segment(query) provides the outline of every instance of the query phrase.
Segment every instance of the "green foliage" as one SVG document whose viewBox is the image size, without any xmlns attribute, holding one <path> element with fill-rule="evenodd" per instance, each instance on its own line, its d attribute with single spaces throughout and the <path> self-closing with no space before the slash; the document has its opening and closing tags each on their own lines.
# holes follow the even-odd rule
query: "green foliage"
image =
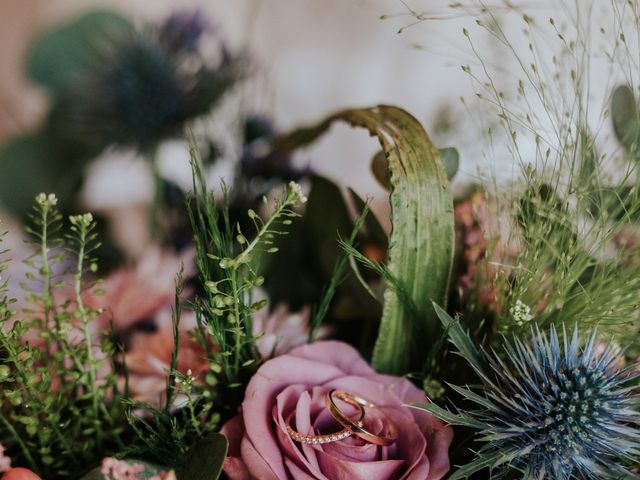
<svg viewBox="0 0 640 480">
<path fill-rule="evenodd" d="M 613 12 L 622 7 L 626 14 L 605 19 L 596 18 L 594 2 L 561 19 L 536 22 L 530 16 L 512 11 L 507 13 L 521 20 L 527 48 L 519 48 L 495 11 L 487 9 L 477 23 L 505 54 L 505 61 L 517 67 L 513 72 L 518 81 L 509 86 L 476 46 L 475 34 L 464 31 L 480 69 L 464 66 L 486 111 L 481 112 L 498 122 L 502 130 L 490 128 L 491 144 L 505 143 L 513 163 L 520 165 L 525 180 L 494 192 L 498 203 L 497 214 L 511 217 L 499 219 L 503 224 L 499 232 L 487 232 L 499 237 L 489 245 L 486 257 L 492 264 L 491 292 L 495 297 L 497 324 L 489 333 L 527 331 L 531 322 L 543 328 L 567 323 L 587 327 L 602 325 L 625 342 L 637 345 L 640 340 L 637 324 L 640 310 L 640 281 L 637 275 L 640 258 L 636 242 L 640 198 L 638 194 L 638 163 L 634 161 L 637 139 L 637 103 L 634 97 L 635 82 L 628 78 L 629 85 L 617 88 L 611 97 L 611 109 L 594 104 L 592 92 L 609 86 L 593 84 L 594 67 L 590 59 L 600 54 L 587 39 L 585 25 L 611 21 L 610 25 L 601 25 L 604 40 L 611 50 L 638 36 L 638 6 L 627 2 L 611 0 Z M 605 55 L 609 71 L 635 71 L 635 60 L 624 47 L 618 55 Z M 624 149 L 611 148 L 602 124 L 611 114 L 614 130 Z M 474 332 L 481 330 L 479 318 L 464 318 Z M 541 64 L 540 58 L 549 58 L 551 52 L 552 62 Z M 527 315 L 513 315 L 527 310 Z"/>
<path fill-rule="evenodd" d="M 226 437 L 219 433 L 211 433 L 196 444 L 187 455 L 186 464 L 183 470 L 178 472 L 178 480 L 217 480 L 221 474 L 228 447 L 228 442 Z"/>
<path fill-rule="evenodd" d="M 381 371 L 398 374 L 425 369 L 425 357 L 421 341 L 440 337 L 440 325 L 429 301 L 446 302 L 453 259 L 454 232 L 453 227 L 453 203 L 448 179 L 438 151 L 431 143 L 422 126 L 406 112 L 394 107 L 380 106 L 373 108 L 342 111 L 311 127 L 298 130 L 280 140 L 275 146 L 275 151 L 289 151 L 312 142 L 327 130 L 333 122 L 339 120 L 365 128 L 378 139 L 388 160 L 392 185 L 391 200 L 394 229 L 391 236 L 387 272 L 400 284 L 402 288 L 389 287 L 385 293 L 383 316 L 373 359 L 374 366 Z M 398 296 L 398 291 L 405 291 L 411 302 L 405 301 Z M 408 306 L 415 305 L 415 312 Z"/>
<path fill-rule="evenodd" d="M 335 264 L 333 272 L 318 305 L 314 309 L 310 323 L 309 336 L 309 341 L 313 341 L 316 333 L 324 320 L 329 310 L 332 301 L 337 292 L 339 286 L 345 278 L 346 270 L 349 260 L 349 252 L 345 249 L 345 254 L 341 256 Z M 355 249 L 356 240 L 358 234 L 368 217 L 369 211 L 368 204 L 363 204 L 361 212 L 355 223 L 350 236 L 345 244 L 347 248 Z"/>
<path fill-rule="evenodd" d="M 143 402 L 129 400 L 128 422 L 137 439 L 134 443 L 130 444 L 120 453 L 125 457 L 143 457 L 175 469 L 181 468 L 185 465 L 187 453 L 198 441 L 218 428 L 221 416 L 215 411 L 207 390 L 197 383 L 190 372 L 183 374 L 177 370 L 177 366 L 181 334 L 180 323 L 182 308 L 183 272 L 181 269 L 176 278 L 175 301 L 172 320 L 174 343 L 170 366 L 167 375 L 166 399 L 164 406 L 160 408 Z M 174 404 L 178 395 L 181 399 L 179 408 Z"/>
<path fill-rule="evenodd" d="M 390 191 L 392 187 L 391 180 L 391 173 L 389 169 L 389 162 L 384 151 L 379 151 L 374 156 L 371 162 L 371 171 L 382 187 Z M 449 180 L 453 179 L 457 172 L 459 167 L 459 151 L 454 147 L 447 147 L 439 149 L 440 156 L 445 169 L 446 174 Z"/>
<path fill-rule="evenodd" d="M 27 230 L 33 237 L 35 254 L 25 262 L 32 268 L 23 286 L 28 291 L 25 300 L 28 307 L 19 312 L 12 312 L 4 283 L 1 291 L 0 360 L 3 374 L 0 383 L 2 437 L 15 463 L 28 466 L 45 478 L 74 478 L 103 455 L 121 448 L 125 419 L 115 375 L 104 371 L 104 358 L 117 357 L 116 346 L 105 340 L 98 346 L 91 324 L 100 313 L 84 304 L 81 292 L 91 288 L 98 295 L 98 282 L 85 283 L 85 277 L 97 270 L 93 255 L 99 245 L 94 230 L 95 224 L 90 214 L 71 216 L 64 236 L 62 218 L 56 208 L 57 198 L 53 195 L 39 194 L 36 199 L 31 226 Z M 60 273 L 61 265 L 69 261 L 75 266 L 68 271 Z"/>
<path fill-rule="evenodd" d="M 263 285 L 265 278 L 258 274 L 258 262 L 263 255 L 277 253 L 276 239 L 287 234 L 287 229 L 299 215 L 294 209 L 306 200 L 299 186 L 292 181 L 286 188 L 281 199 L 276 200 L 267 220 L 263 220 L 255 211 L 249 209 L 248 216 L 256 229 L 252 239 L 242 231 L 239 224 L 232 225 L 229 218 L 227 190 L 223 188 L 222 208 L 219 208 L 213 193 L 207 189 L 194 144 L 190 148 L 194 182 L 194 194 L 186 203 L 194 234 L 198 274 L 204 288 L 204 294 L 195 301 L 194 307 L 198 324 L 198 337 L 211 363 L 211 374 L 208 381 L 211 387 L 215 387 L 215 395 L 224 400 L 224 405 L 233 408 L 242 397 L 242 387 L 256 367 L 260 357 L 256 351 L 251 316 L 266 305 L 265 301 L 254 302 L 252 298 L 254 289 Z M 263 203 L 265 209 L 270 209 L 270 203 L 265 196 Z"/>
<path fill-rule="evenodd" d="M 353 343 L 371 335 L 380 315 L 381 307 L 377 302 L 371 302 L 370 296 L 349 271 L 345 271 L 337 284 L 335 276 L 342 268 L 344 253 L 337 243 L 338 238 L 346 239 L 351 237 L 355 227 L 353 215 L 340 188 L 329 179 L 312 174 L 309 197 L 302 218 L 293 224 L 289 235 L 280 238 L 278 245 L 280 252 L 262 259 L 262 273 L 269 281 L 264 283 L 270 299 L 275 304 L 285 301 L 293 310 L 306 305 L 321 305 L 325 300 L 324 294 L 328 292 L 327 287 L 332 284 L 336 287 L 332 294 L 328 311 L 321 316 L 332 325 L 338 327 L 343 338 L 354 338 Z M 387 247 L 387 236 L 373 214 L 369 213 L 362 228 L 357 235 L 357 243 L 363 248 L 369 247 L 385 254 Z M 366 203 L 351 192 L 351 199 L 357 216 L 364 211 Z M 374 283 L 378 279 L 368 278 Z"/>
<path fill-rule="evenodd" d="M 141 457 L 175 469 L 183 468 L 188 465 L 187 453 L 204 437 L 212 433 L 219 427 L 220 415 L 216 412 L 210 398 L 201 387 L 194 385 L 194 378 L 172 371 L 171 375 L 175 377 L 179 384 L 176 390 L 184 396 L 184 403 L 178 408 L 158 408 L 152 405 L 136 401 L 127 401 L 130 408 L 127 417 L 130 426 L 136 438 L 136 442 L 126 445 L 118 454 L 126 458 L 135 457 Z"/>
</svg>

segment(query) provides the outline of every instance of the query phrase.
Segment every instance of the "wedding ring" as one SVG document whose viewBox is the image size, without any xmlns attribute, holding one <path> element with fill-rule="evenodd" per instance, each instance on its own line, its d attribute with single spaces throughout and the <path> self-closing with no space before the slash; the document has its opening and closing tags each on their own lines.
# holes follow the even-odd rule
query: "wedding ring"
<svg viewBox="0 0 640 480">
<path fill-rule="evenodd" d="M 324 444 L 339 441 L 349 437 L 354 433 L 351 429 L 346 427 L 339 431 L 334 433 L 318 435 L 302 434 L 294 430 L 291 424 L 292 421 L 295 416 L 295 409 L 286 417 L 285 424 L 288 435 L 295 441 L 304 444 Z M 357 408 L 359 412 L 359 415 L 355 422 L 345 415 L 345 416 L 354 426 L 362 425 L 362 421 L 365 415 L 364 406 L 352 399 L 344 399 L 343 401 Z"/>
<path fill-rule="evenodd" d="M 354 422 L 340 410 L 335 401 L 334 397 L 352 405 L 356 403 L 364 409 L 367 408 L 371 409 L 377 406 L 363 398 L 362 398 L 348 392 L 335 390 L 330 390 L 326 396 L 328 409 L 335 419 L 349 431 L 353 434 L 370 443 L 381 446 L 387 446 L 394 442 L 397 438 L 397 432 L 395 426 L 389 421 L 389 434 L 385 436 L 376 435 L 370 432 L 363 427 L 361 421 L 359 424 Z"/>
</svg>

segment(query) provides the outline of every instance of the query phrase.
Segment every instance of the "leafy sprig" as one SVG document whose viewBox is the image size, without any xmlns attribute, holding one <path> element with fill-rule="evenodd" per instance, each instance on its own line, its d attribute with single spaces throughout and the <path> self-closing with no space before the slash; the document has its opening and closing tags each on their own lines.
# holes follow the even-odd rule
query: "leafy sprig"
<svg viewBox="0 0 640 480">
<path fill-rule="evenodd" d="M 292 182 L 284 189 L 282 197 L 271 202 L 264 196 L 263 204 L 266 211 L 272 209 L 265 220 L 252 209 L 247 212 L 256 230 L 250 235 L 242 231 L 239 224 L 232 225 L 229 216 L 229 193 L 223 184 L 221 204 L 207 187 L 195 148 L 193 144 L 190 151 L 195 191 L 187 203 L 189 216 L 193 227 L 196 250 L 196 263 L 204 292 L 194 303 L 200 343 L 207 353 L 211 370 L 206 380 L 216 395 L 224 395 L 228 405 L 234 405 L 233 397 L 241 398 L 241 391 L 237 392 L 256 366 L 260 358 L 255 346 L 252 317 L 255 312 L 265 307 L 266 300 L 253 301 L 253 292 L 265 282 L 259 271 L 262 256 L 277 253 L 276 238 L 287 234 L 287 228 L 298 215 L 296 207 L 307 201 L 299 185 Z"/>
<path fill-rule="evenodd" d="M 122 438 L 125 420 L 115 374 L 111 372 L 104 373 L 103 361 L 116 351 L 107 340 L 98 344 L 92 324 L 100 312 L 85 305 L 82 294 L 88 289 L 95 289 L 97 282 L 85 283 L 85 277 L 97 269 L 92 255 L 99 246 L 94 230 L 95 224 L 90 213 L 71 217 L 69 226 L 65 227 L 56 206 L 56 196 L 40 194 L 36 198 L 32 219 L 34 224 L 27 230 L 32 235 L 37 253 L 26 261 L 32 269 L 23 285 L 28 293 L 25 298 L 28 306 L 17 313 L 11 310 L 5 282 L 1 287 L 2 315 L 0 329 L 0 398 L 2 402 L 1 421 L 7 431 L 5 441 L 16 463 L 27 465 L 42 476 L 50 478 L 73 478 L 84 472 L 90 464 L 98 461 L 101 456 L 122 448 Z"/>
</svg>

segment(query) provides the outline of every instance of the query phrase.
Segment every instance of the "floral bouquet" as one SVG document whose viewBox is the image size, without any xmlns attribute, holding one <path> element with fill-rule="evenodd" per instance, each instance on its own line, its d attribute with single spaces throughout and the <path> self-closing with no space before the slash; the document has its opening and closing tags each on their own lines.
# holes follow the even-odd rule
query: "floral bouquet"
<svg viewBox="0 0 640 480">
<path fill-rule="evenodd" d="M 582 29 L 594 12 L 580 13 L 574 23 L 546 22 L 561 46 L 550 65 L 539 63 L 541 26 L 531 15 L 517 15 L 530 42 L 526 54 L 515 48 L 492 8 L 466 9 L 464 14 L 477 16 L 477 31 L 463 30 L 482 69 L 464 65 L 483 108 L 474 113 L 495 121 L 488 133 L 522 168 L 522 178 L 500 187 L 483 180 L 454 198 L 451 185 L 461 163 L 456 148 L 436 148 L 418 120 L 401 108 L 386 105 L 340 111 L 314 125 L 279 133 L 264 116 L 243 113 L 233 122 L 236 158 L 230 183 L 212 174 L 226 151 L 203 117 L 222 122 L 212 107 L 229 99 L 249 74 L 247 55 L 230 53 L 222 41 L 213 59 L 200 47 L 204 37 L 219 35 L 200 13 L 178 13 L 158 25 L 135 26 L 117 14 L 98 11 L 50 33 L 34 45 L 28 61 L 30 75 L 51 89 L 52 106 L 40 130 L 14 140 L 0 154 L 3 181 L 14 185 L 1 196 L 6 209 L 25 221 L 27 246 L 3 250 L 0 266 L 0 466 L 4 479 L 230 479 L 234 480 L 443 479 L 640 479 L 640 277 L 640 202 L 637 167 L 640 156 L 640 112 L 636 98 L 640 7 L 633 2 L 613 1 L 615 39 L 602 27 L 608 65 L 630 73 L 626 83 L 608 92 L 595 122 L 589 80 L 589 44 Z M 15 188 L 23 173 L 14 168 L 21 152 L 48 154 L 52 159 L 38 186 L 68 185 L 59 171 L 77 173 L 80 184 L 88 161 L 128 148 L 141 157 L 155 183 L 146 212 L 150 241 L 140 256 L 130 260 L 99 216 L 74 213 L 81 203 L 77 186 L 54 193 L 37 193 L 29 211 Z M 392 227 L 389 233 L 367 199 L 292 161 L 294 153 L 324 135 L 336 121 L 365 130 L 380 143 L 370 169 L 389 194 Z M 472 39 L 483 31 L 504 46 L 522 70 L 513 91 L 500 87 Z M 165 138 L 185 138 L 192 182 L 186 190 L 159 169 L 158 152 Z M 410 10 L 418 25 L 430 16 Z M 70 68 L 61 70 L 54 59 L 63 58 Z"/>
</svg>

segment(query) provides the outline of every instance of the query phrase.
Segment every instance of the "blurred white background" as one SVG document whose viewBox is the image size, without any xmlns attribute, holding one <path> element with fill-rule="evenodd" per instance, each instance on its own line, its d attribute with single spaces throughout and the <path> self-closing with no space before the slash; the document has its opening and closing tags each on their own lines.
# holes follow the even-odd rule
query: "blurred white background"
<svg viewBox="0 0 640 480">
<path fill-rule="evenodd" d="M 23 60 L 29 40 L 41 30 L 96 6 L 115 8 L 139 21 L 159 20 L 178 10 L 198 7 L 204 11 L 233 50 L 246 50 L 252 55 L 256 73 L 247 90 L 247 105 L 272 116 L 281 130 L 316 121 L 337 109 L 386 103 L 401 106 L 417 117 L 425 125 L 437 146 L 456 146 L 461 152 L 460 174 L 456 180 L 458 190 L 478 174 L 506 179 L 518 174 L 519 168 L 504 149 L 494 145 L 490 163 L 483 154 L 487 149 L 486 129 L 495 119 L 487 118 L 479 123 L 472 110 L 478 108 L 473 85 L 461 65 L 479 66 L 462 31 L 465 26 L 475 35 L 478 31 L 472 16 L 445 8 L 451 2 L 438 0 L 309 0 L 53 0 L 1 0 L 0 7 L 0 140 L 37 122 L 46 102 L 44 95 L 26 81 L 23 72 Z M 369 171 L 369 161 L 376 148 L 375 142 L 346 128 L 338 128 L 303 155 L 300 161 L 310 161 L 313 168 L 347 185 L 352 185 L 362 194 L 377 197 L 377 211 L 385 209 L 384 196 Z M 125 201 L 128 195 L 137 200 L 151 190 L 138 168 L 123 169 L 121 162 L 113 171 L 125 172 L 130 181 L 117 180 L 118 198 Z M 513 87 L 518 81 L 502 50 L 480 39 L 475 45 Z M 566 2 L 531 0 L 523 5 L 539 23 L 548 25 L 549 16 L 569 12 Z M 506 30 L 513 32 L 513 44 L 526 49 L 522 17 L 497 5 L 494 10 L 496 16 L 505 13 Z M 100 193 L 100 182 L 109 182 L 104 169 L 90 184 L 99 199 L 105 196 Z M 424 14 L 424 22 L 411 26 L 417 20 L 410 15 L 409 8 Z M 606 2 L 591 2 L 607 16 Z M 169 148 L 170 155 L 179 156 L 181 149 Z M 467 108 L 460 102 L 460 96 L 467 99 Z M 603 72 L 603 77 L 609 78 L 612 72 Z"/>
</svg>

